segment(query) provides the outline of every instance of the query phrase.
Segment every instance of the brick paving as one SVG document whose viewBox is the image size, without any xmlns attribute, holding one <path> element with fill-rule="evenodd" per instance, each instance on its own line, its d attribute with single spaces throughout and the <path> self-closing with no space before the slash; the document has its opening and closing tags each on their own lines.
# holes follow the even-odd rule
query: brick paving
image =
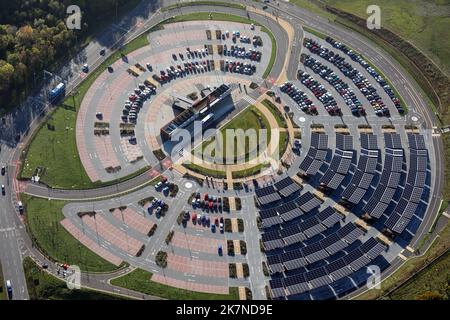
<svg viewBox="0 0 450 320">
<path fill-rule="evenodd" d="M 190 257 L 181 256 L 168 253 L 168 258 L 167 260 L 169 269 L 182 273 L 186 273 L 205 276 L 206 277 L 215 277 L 228 278 L 229 274 L 228 263 L 224 262 L 210 261 L 195 259 L 190 259 Z"/>
<path fill-rule="evenodd" d="M 92 216 L 88 215 L 84 215 L 82 218 L 83 223 L 89 227 L 97 233 L 97 235 L 115 246 L 120 249 L 133 255 L 135 255 L 141 248 L 143 244 L 139 241 L 129 236 L 122 230 L 118 229 L 106 220 L 102 215 L 98 213 Z"/>
<path fill-rule="evenodd" d="M 223 255 L 227 254 L 226 240 L 221 240 L 210 238 L 194 236 L 194 235 L 185 234 L 181 232 L 175 231 L 174 235 L 170 244 L 176 247 L 187 249 L 191 251 L 203 252 L 205 253 L 218 254 L 218 246 L 222 244 Z"/>
<path fill-rule="evenodd" d="M 94 241 L 82 233 L 82 231 L 77 228 L 71 221 L 66 218 L 60 222 L 61 224 L 72 236 L 89 249 L 107 261 L 117 266 L 118 266 L 123 262 L 120 258 L 114 255 Z"/>
<path fill-rule="evenodd" d="M 229 290 L 228 286 L 225 286 L 206 284 L 181 280 L 176 279 L 162 275 L 158 274 L 153 274 L 151 280 L 159 283 L 187 290 L 201 292 L 211 293 L 224 294 L 228 294 Z"/>
<path fill-rule="evenodd" d="M 123 211 L 116 209 L 111 213 L 117 220 L 121 221 L 129 227 L 145 235 L 147 235 L 150 230 L 154 224 L 153 222 L 143 216 L 139 214 L 131 208 L 127 208 Z"/>
</svg>

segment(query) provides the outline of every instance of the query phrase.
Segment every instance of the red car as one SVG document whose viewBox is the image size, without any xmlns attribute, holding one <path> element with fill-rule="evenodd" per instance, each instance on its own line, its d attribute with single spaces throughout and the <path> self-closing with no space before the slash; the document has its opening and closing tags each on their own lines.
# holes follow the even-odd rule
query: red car
<svg viewBox="0 0 450 320">
<path fill-rule="evenodd" d="M 138 97 L 134 94 L 132 94 L 128 97 L 130 101 L 135 101 L 137 98 Z"/>
<path fill-rule="evenodd" d="M 208 194 L 206 193 L 204 197 L 204 200 L 207 201 L 208 199 Z"/>
</svg>

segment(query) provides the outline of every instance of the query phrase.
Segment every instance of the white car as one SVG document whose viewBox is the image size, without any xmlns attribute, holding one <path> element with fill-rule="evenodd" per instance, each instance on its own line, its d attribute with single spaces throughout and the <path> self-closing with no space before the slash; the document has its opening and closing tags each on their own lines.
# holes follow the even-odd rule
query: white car
<svg viewBox="0 0 450 320">
<path fill-rule="evenodd" d="M 158 189 L 162 186 L 162 182 L 160 182 L 162 181 L 158 182 L 155 186 L 156 189 Z"/>
</svg>

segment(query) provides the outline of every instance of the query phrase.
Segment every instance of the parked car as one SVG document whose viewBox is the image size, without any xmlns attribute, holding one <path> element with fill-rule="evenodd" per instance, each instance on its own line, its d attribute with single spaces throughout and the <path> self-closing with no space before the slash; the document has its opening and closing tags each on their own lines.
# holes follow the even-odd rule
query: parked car
<svg viewBox="0 0 450 320">
<path fill-rule="evenodd" d="M 215 224 L 211 224 L 211 230 L 214 234 L 216 231 L 216 225 Z"/>
<path fill-rule="evenodd" d="M 155 185 L 155 189 L 157 189 L 161 188 L 162 184 L 164 184 L 160 181 Z"/>
<path fill-rule="evenodd" d="M 8 297 L 11 300 L 13 296 L 13 290 L 11 282 L 11 280 L 6 280 L 6 286 Z"/>
<path fill-rule="evenodd" d="M 6 194 L 6 190 L 4 185 L 2 183 L 1 188 L 2 195 L 5 195 Z"/>
<path fill-rule="evenodd" d="M 219 245 L 218 248 L 218 255 L 221 256 L 223 255 L 222 245 Z"/>
<path fill-rule="evenodd" d="M 6 172 L 6 168 L 7 167 L 3 166 L 1 168 L 1 175 L 4 176 Z"/>
<path fill-rule="evenodd" d="M 89 72 L 89 68 L 88 64 L 84 64 L 82 67 L 82 71 L 85 73 L 88 73 Z"/>
</svg>

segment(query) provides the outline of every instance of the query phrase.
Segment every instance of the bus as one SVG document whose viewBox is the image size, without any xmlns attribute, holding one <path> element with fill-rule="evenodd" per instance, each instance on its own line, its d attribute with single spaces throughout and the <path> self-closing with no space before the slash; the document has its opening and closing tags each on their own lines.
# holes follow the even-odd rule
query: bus
<svg viewBox="0 0 450 320">
<path fill-rule="evenodd" d="M 53 103 L 55 102 L 65 95 L 65 84 L 62 82 L 60 82 L 57 86 L 50 91 L 48 95 L 51 102 Z"/>
</svg>

